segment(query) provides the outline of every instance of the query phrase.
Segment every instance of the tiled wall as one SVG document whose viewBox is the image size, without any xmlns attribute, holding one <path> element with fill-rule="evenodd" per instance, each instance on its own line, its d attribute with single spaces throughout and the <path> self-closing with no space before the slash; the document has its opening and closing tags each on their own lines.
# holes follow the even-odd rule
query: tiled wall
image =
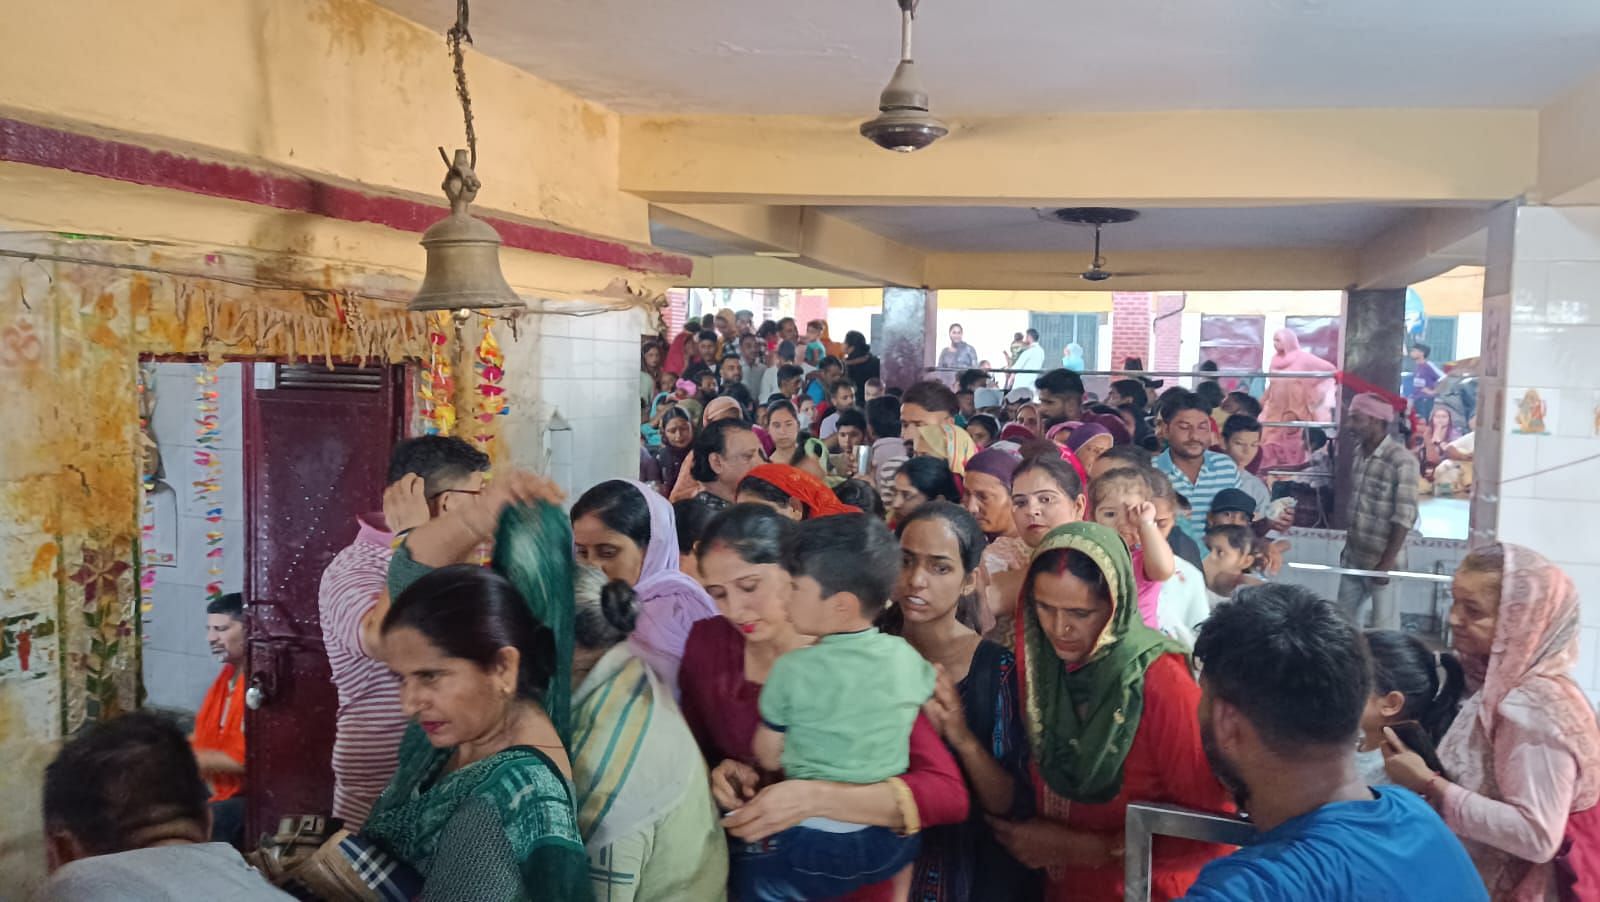
<svg viewBox="0 0 1600 902">
<path fill-rule="evenodd" d="M 1494 290 L 1500 274 L 1492 271 L 1486 280 L 1485 341 L 1486 363 L 1496 328 L 1506 329 L 1505 369 L 1485 379 L 1496 397 L 1480 399 L 1479 410 L 1498 414 L 1495 424 L 1478 427 L 1494 431 L 1501 451 L 1498 532 L 1500 539 L 1531 547 L 1561 565 L 1576 583 L 1583 607 L 1583 629 L 1576 678 L 1593 699 L 1600 699 L 1600 546 L 1596 542 L 1596 524 L 1600 522 L 1600 388 L 1600 236 L 1600 207 L 1524 207 L 1516 209 L 1508 295 Z M 1531 435 L 1519 428 L 1518 417 L 1531 389 L 1544 403 L 1543 433 Z"/>
<path fill-rule="evenodd" d="M 645 317 L 637 310 L 578 316 L 551 313 L 526 320 L 518 341 L 506 343 L 508 393 L 513 410 L 504 431 L 515 464 L 550 476 L 567 490 L 569 501 L 593 485 L 610 478 L 638 478 L 640 390 L 639 383 L 639 348 Z M 570 431 L 551 431 L 549 425 L 557 412 L 570 427 Z"/>
<path fill-rule="evenodd" d="M 205 632 L 205 584 L 209 582 L 205 540 L 206 522 L 193 484 L 200 479 L 202 470 L 196 463 L 197 375 L 204 369 L 200 364 L 164 363 L 155 365 L 157 401 L 152 423 L 165 469 L 162 492 L 170 490 L 176 513 L 175 566 L 155 566 L 156 580 L 151 611 L 143 617 L 143 677 L 150 705 L 195 712 L 220 665 L 209 654 Z M 231 363 L 221 366 L 218 381 L 220 432 L 218 452 L 221 462 L 224 547 L 224 592 L 236 592 L 242 587 L 245 543 L 243 485 L 242 364 Z"/>
</svg>

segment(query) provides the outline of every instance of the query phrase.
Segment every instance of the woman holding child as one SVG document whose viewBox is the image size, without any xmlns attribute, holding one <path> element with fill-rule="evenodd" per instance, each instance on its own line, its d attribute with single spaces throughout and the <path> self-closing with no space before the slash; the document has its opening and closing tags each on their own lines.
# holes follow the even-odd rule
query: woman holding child
<svg viewBox="0 0 1600 902">
<path fill-rule="evenodd" d="M 1048 868 L 1047 900 L 1120 900 L 1123 896 L 1125 810 L 1130 801 L 1166 802 L 1209 811 L 1229 810 L 1228 795 L 1213 775 L 1202 748 L 1197 717 L 1200 693 L 1179 645 L 1143 624 L 1138 611 L 1132 562 L 1120 536 L 1103 525 L 1079 522 L 1054 528 L 1037 547 L 1024 583 L 1017 624 L 1016 653 L 1025 728 L 1032 756 L 1040 817 L 1019 824 L 990 819 L 998 839 L 1023 865 Z M 1182 896 L 1205 863 L 1223 853 L 1219 847 L 1166 837 L 1155 838 L 1151 898 L 1164 901 Z"/>
<path fill-rule="evenodd" d="M 796 780 L 777 782 L 757 769 L 754 742 L 759 722 L 759 696 L 779 656 L 810 644 L 810 638 L 797 634 L 784 606 L 790 577 L 780 564 L 781 544 L 792 524 L 769 507 L 738 504 L 714 518 L 701 536 L 697 554 L 702 581 L 723 615 L 697 623 L 690 632 L 681 675 L 684 714 L 710 765 L 713 796 L 729 814 L 722 823 L 738 842 L 759 842 L 814 816 L 884 827 L 910 835 L 922 828 L 963 822 L 969 810 L 961 771 L 929 721 L 919 716 L 909 732 L 909 766 L 903 775 L 865 786 Z M 888 881 L 850 895 L 857 900 L 894 898 Z"/>
</svg>

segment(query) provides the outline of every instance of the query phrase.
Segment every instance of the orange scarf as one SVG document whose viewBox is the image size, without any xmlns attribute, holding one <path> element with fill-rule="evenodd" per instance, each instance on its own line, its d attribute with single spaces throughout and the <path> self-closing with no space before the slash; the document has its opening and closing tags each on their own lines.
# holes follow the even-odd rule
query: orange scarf
<svg viewBox="0 0 1600 902">
<path fill-rule="evenodd" d="M 244 710 L 247 680 L 242 675 L 230 693 L 229 684 L 235 673 L 235 668 L 230 664 L 224 666 L 209 690 L 196 716 L 195 728 L 191 743 L 194 748 L 221 751 L 240 764 L 245 762 Z M 213 774 L 208 777 L 214 791 L 210 801 L 217 802 L 232 798 L 243 790 L 243 775 L 225 774 Z"/>
</svg>

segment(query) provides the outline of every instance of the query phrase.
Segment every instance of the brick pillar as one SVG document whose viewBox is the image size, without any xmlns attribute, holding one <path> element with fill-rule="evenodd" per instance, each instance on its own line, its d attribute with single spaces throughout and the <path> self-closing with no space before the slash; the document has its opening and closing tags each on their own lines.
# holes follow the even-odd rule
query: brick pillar
<svg viewBox="0 0 1600 902">
<path fill-rule="evenodd" d="M 1120 369 L 1126 357 L 1137 357 L 1144 360 L 1147 368 L 1151 366 L 1151 294 L 1146 292 L 1114 292 L 1112 302 L 1112 342 L 1111 365 L 1112 369 Z"/>
<path fill-rule="evenodd" d="M 1154 360 L 1146 360 L 1147 368 L 1154 371 L 1177 371 L 1180 367 L 1183 322 L 1182 318 L 1186 303 L 1186 295 L 1182 293 L 1163 293 L 1156 296 L 1156 314 L 1153 324 L 1155 350 L 1153 355 Z"/>
</svg>

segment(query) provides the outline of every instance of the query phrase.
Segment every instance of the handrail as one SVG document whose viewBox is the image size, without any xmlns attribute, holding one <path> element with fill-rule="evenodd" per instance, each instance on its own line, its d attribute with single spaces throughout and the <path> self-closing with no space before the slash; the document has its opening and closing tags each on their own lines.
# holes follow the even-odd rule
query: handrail
<svg viewBox="0 0 1600 902">
<path fill-rule="evenodd" d="M 1343 576 L 1354 576 L 1412 580 L 1439 583 L 1451 583 L 1454 575 L 1445 575 L 1441 573 L 1429 573 L 1410 571 L 1382 571 L 1309 563 L 1290 562 L 1284 566 L 1293 569 L 1326 573 Z"/>
<path fill-rule="evenodd" d="M 1328 379 L 1337 377 L 1338 371 L 1218 371 L 1210 372 L 1164 371 L 1083 370 L 1075 372 L 1080 376 L 1110 376 L 1119 378 L 1140 379 L 1149 377 L 1170 378 L 1194 378 L 1202 381 L 1229 378 L 1247 379 L 1260 377 L 1269 378 L 1287 378 Z M 1012 374 L 1041 374 L 1063 368 L 1053 367 L 1038 369 L 991 368 L 982 371 L 991 374 L 999 373 Z M 982 367 L 969 367 L 924 366 L 924 372 L 938 372 L 959 373 Z"/>
<path fill-rule="evenodd" d="M 1124 863 L 1125 869 L 1125 902 L 1149 902 L 1151 889 L 1153 836 L 1164 835 L 1206 842 L 1238 846 L 1247 844 L 1257 832 L 1249 822 L 1230 816 L 1204 812 L 1166 804 L 1135 802 L 1128 805 L 1126 814 Z"/>
</svg>

